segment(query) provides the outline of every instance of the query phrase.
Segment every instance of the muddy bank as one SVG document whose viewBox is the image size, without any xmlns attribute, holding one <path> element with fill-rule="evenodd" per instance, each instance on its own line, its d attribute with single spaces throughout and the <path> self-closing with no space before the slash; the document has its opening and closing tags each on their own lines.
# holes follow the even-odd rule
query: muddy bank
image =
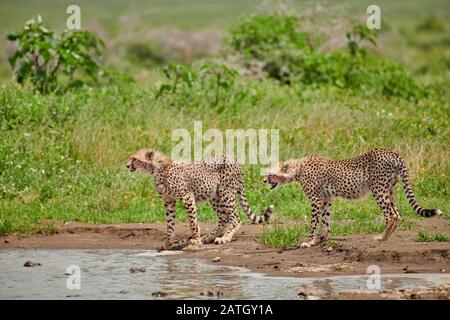
<svg viewBox="0 0 450 320">
<path fill-rule="evenodd" d="M 445 283 L 438 286 L 430 287 L 419 287 L 412 289 L 397 289 L 391 290 L 371 291 L 353 290 L 343 291 L 335 295 L 324 297 L 326 299 L 347 300 L 351 299 L 364 300 L 384 300 L 388 299 L 403 300 L 450 300 L 450 283 Z"/>
<path fill-rule="evenodd" d="M 216 258 L 218 264 L 245 267 L 251 270 L 274 276 L 290 276 L 297 277 L 312 276 L 316 277 L 323 276 L 365 274 L 368 266 L 378 265 L 383 273 L 405 274 L 410 273 L 450 273 L 450 242 L 435 242 L 425 243 L 416 241 L 419 229 L 434 232 L 450 233 L 450 220 L 443 218 L 423 219 L 419 225 L 408 231 L 396 231 L 388 242 L 374 242 L 373 235 L 361 234 L 333 238 L 336 244 L 331 247 L 327 245 L 304 249 L 294 247 L 283 249 L 264 247 L 259 243 L 259 235 L 264 226 L 256 225 L 243 225 L 231 243 L 223 245 L 210 244 L 195 248 L 184 248 L 182 255 L 173 255 L 171 259 L 182 257 L 204 259 L 211 262 Z M 165 223 L 147 224 L 128 224 L 96 225 L 74 222 L 56 223 L 55 234 L 45 235 L 19 236 L 15 235 L 0 236 L 0 249 L 13 248 L 81 249 L 156 249 L 165 241 Z M 187 223 L 180 223 L 176 227 L 177 237 L 186 238 L 189 234 Z M 202 234 L 214 229 L 214 223 L 201 223 Z"/>
</svg>

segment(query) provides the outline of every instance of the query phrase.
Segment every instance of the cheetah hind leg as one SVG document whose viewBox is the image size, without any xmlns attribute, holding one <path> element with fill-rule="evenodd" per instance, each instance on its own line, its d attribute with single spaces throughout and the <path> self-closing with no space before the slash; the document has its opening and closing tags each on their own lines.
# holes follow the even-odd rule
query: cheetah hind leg
<svg viewBox="0 0 450 320">
<path fill-rule="evenodd" d="M 231 200 L 231 204 L 230 204 L 226 207 L 225 214 L 229 219 L 228 227 L 222 237 L 217 237 L 214 241 L 214 243 L 218 244 L 222 244 L 226 243 L 231 242 L 232 239 L 235 233 L 239 230 L 240 226 L 241 225 L 239 216 L 236 211 L 236 207 L 234 197 L 229 197 Z"/>
<path fill-rule="evenodd" d="M 215 211 L 218 213 L 219 217 L 219 222 L 217 226 L 213 229 L 213 231 L 208 234 L 203 236 L 202 239 L 202 243 L 206 244 L 213 243 L 217 237 L 222 237 L 224 233 L 227 226 L 228 220 L 226 214 L 225 214 L 220 206 L 221 205 L 216 202 L 212 202 L 212 205 Z"/>
<path fill-rule="evenodd" d="M 380 208 L 383 212 L 385 216 L 388 216 L 388 219 L 385 228 L 384 232 L 382 234 L 376 235 L 372 238 L 377 241 L 387 241 L 393 232 L 396 228 L 400 220 L 400 216 L 397 210 L 393 199 L 390 194 L 391 190 L 390 189 L 386 195 L 380 192 L 375 194 L 375 198 Z"/>
</svg>

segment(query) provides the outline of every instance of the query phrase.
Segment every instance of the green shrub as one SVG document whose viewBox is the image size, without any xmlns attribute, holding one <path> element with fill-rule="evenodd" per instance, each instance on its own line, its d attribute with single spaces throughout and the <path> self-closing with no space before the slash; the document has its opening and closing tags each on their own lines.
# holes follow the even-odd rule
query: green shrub
<svg viewBox="0 0 450 320">
<path fill-rule="evenodd" d="M 367 50 L 362 44 L 376 45 L 376 33 L 362 24 L 357 24 L 346 34 L 348 41 L 347 50 L 339 50 L 329 53 L 324 53 L 315 49 L 313 44 L 318 43 L 318 39 L 314 39 L 310 34 L 300 31 L 300 22 L 298 18 L 292 16 L 273 15 L 269 16 L 255 16 L 247 18 L 230 29 L 229 43 L 232 49 L 242 54 L 245 59 L 255 59 L 262 62 L 263 69 L 269 77 L 276 79 L 285 84 L 300 82 L 307 85 L 333 84 L 341 88 L 350 88 L 361 89 L 365 92 L 410 98 L 420 98 L 426 93 L 407 72 L 400 65 L 384 60 Z"/>
<path fill-rule="evenodd" d="M 428 15 L 420 21 L 416 27 L 417 30 L 420 31 L 437 32 L 441 32 L 446 30 L 446 27 L 444 21 L 443 21 L 434 15 Z"/>
<path fill-rule="evenodd" d="M 156 44 L 152 42 L 144 42 L 146 43 L 138 42 L 134 42 L 127 45 L 126 52 L 127 57 L 134 63 L 147 67 L 153 67 L 159 65 L 163 65 L 168 62 L 164 52 L 162 48 Z"/>
<path fill-rule="evenodd" d="M 17 43 L 18 47 L 14 54 L 9 58 L 9 62 L 12 68 L 15 69 L 17 83 L 24 84 L 29 78 L 34 88 L 34 89 L 42 93 L 48 93 L 55 90 L 58 86 L 58 74 L 63 73 L 72 81 L 74 73 L 78 70 L 82 70 L 89 76 L 95 79 L 100 69 L 93 57 L 101 55 L 101 50 L 104 46 L 103 41 L 88 31 L 67 30 L 59 36 L 44 26 L 39 15 L 37 18 L 27 21 L 23 30 L 19 32 L 10 32 L 7 36 L 8 40 Z"/>
<path fill-rule="evenodd" d="M 276 50 L 278 49 L 282 52 L 296 51 L 300 50 L 311 51 L 310 43 L 307 34 L 298 31 L 298 19 L 293 16 L 271 15 L 267 16 L 255 16 L 244 19 L 242 22 L 231 28 L 229 41 L 232 47 L 236 50 L 241 51 L 249 57 L 265 59 Z"/>
<path fill-rule="evenodd" d="M 161 85 L 155 98 L 159 99 L 163 97 L 167 100 L 171 101 L 175 104 L 183 104 L 183 101 L 191 101 L 198 100 L 210 107 L 216 107 L 220 105 L 219 111 L 223 108 L 225 103 L 230 102 L 225 99 L 236 93 L 233 89 L 238 72 L 235 70 L 223 64 L 217 63 L 201 64 L 190 67 L 177 63 L 171 63 L 164 68 L 164 72 L 169 82 Z M 244 92 L 237 89 L 241 96 Z"/>
</svg>

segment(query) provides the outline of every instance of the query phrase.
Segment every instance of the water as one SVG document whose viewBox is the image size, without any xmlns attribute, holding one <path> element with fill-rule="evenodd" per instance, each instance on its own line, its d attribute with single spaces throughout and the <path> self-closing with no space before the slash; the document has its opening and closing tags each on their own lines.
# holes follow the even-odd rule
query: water
<svg viewBox="0 0 450 320">
<path fill-rule="evenodd" d="M 47 250 L 20 249 L 16 250 L 0 250 L 0 299 L 161 299 L 151 294 L 158 291 L 168 293 L 163 299 L 219 299 L 199 294 L 204 291 L 223 292 L 222 299 L 297 299 L 298 288 L 302 285 L 310 285 L 324 294 L 330 294 L 345 290 L 366 288 L 368 275 L 321 278 L 303 278 L 269 277 L 241 268 L 213 265 L 198 260 L 181 258 L 170 259 L 154 251 L 128 250 Z M 450 275 L 440 274 L 414 274 L 410 275 L 384 275 L 381 279 L 381 289 L 408 288 L 419 286 L 432 286 L 450 280 Z M 65 273 L 70 265 L 80 266 L 81 274 L 80 289 L 68 289 L 67 280 L 71 275 Z M 134 265 L 145 265 L 146 272 L 131 273 L 130 268 Z M 28 260 L 39 262 L 42 266 L 27 268 L 22 265 Z"/>
</svg>

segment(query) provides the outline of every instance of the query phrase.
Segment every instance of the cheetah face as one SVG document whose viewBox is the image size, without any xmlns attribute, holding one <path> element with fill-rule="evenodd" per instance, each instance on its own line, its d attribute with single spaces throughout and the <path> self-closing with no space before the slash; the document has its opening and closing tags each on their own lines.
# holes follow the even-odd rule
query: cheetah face
<svg viewBox="0 0 450 320">
<path fill-rule="evenodd" d="M 141 149 L 143 150 L 139 150 L 132 154 L 127 162 L 126 166 L 129 171 L 132 172 L 140 171 L 145 170 L 139 163 L 142 162 L 152 163 L 152 158 L 155 152 L 149 149 Z"/>
<path fill-rule="evenodd" d="M 279 175 L 270 174 L 263 178 L 263 183 L 269 184 L 271 186 L 271 190 L 275 188 L 279 185 L 283 184 L 287 182 L 287 178 L 283 176 Z"/>
<path fill-rule="evenodd" d="M 284 184 L 289 182 L 288 175 L 290 173 L 290 169 L 289 164 L 285 163 L 279 163 L 278 165 L 268 171 L 263 180 L 263 183 L 269 184 L 271 186 L 271 190 L 275 188 L 279 185 Z"/>
<path fill-rule="evenodd" d="M 135 172 L 137 170 L 134 164 L 133 163 L 136 158 L 132 157 L 128 160 L 126 167 L 129 169 L 130 172 Z"/>
</svg>

